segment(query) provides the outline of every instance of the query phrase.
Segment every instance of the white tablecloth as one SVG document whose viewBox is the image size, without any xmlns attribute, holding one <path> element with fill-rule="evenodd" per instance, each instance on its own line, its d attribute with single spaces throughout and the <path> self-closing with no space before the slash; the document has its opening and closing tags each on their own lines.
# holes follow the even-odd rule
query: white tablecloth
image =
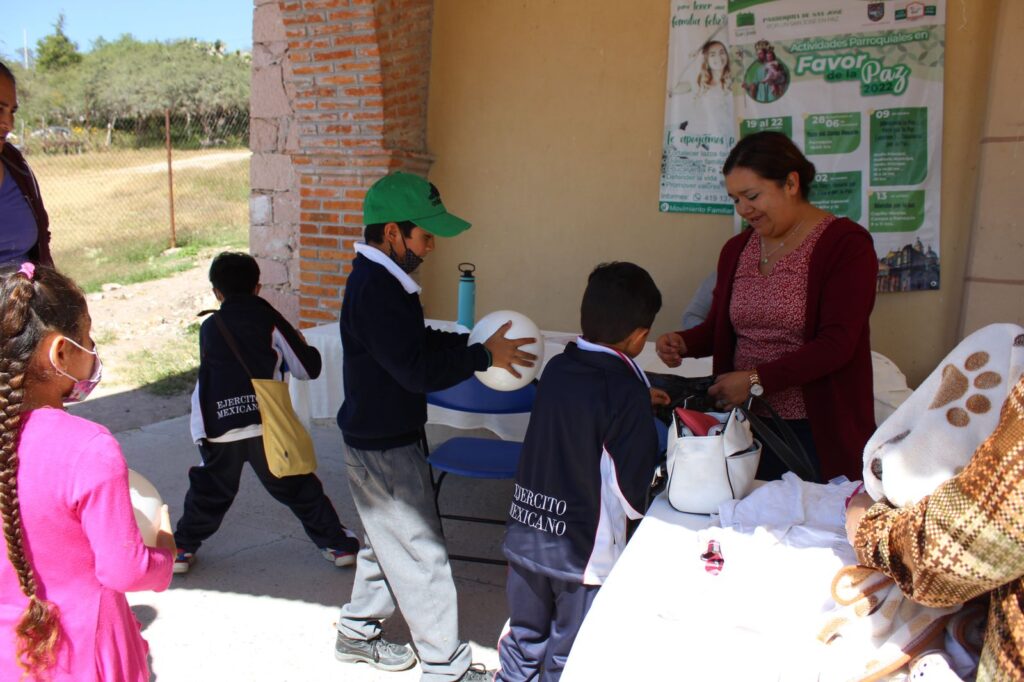
<svg viewBox="0 0 1024 682">
<path fill-rule="evenodd" d="M 312 381 L 290 380 L 291 398 L 297 414 L 308 426 L 311 419 L 335 418 L 344 398 L 342 379 L 343 352 L 338 324 L 334 322 L 302 331 L 307 342 L 320 351 L 323 361 L 323 368 L 319 378 Z M 459 412 L 429 405 L 427 421 L 463 429 L 486 428 L 505 440 L 523 440 L 530 415 L 494 415 Z M 711 372 L 711 358 L 686 359 L 679 368 L 668 368 L 656 355 L 653 342 L 648 342 L 644 350 L 636 360 L 640 367 L 646 371 L 678 374 L 684 376 L 708 376 Z M 545 364 L 577 336 L 573 333 L 543 331 L 545 346 Z M 427 320 L 428 326 L 447 331 L 456 330 L 456 323 L 448 321 Z"/>
<path fill-rule="evenodd" d="M 591 682 L 595 680 L 814 680 L 822 651 L 815 637 L 826 613 L 834 604 L 829 593 L 832 579 L 839 567 L 856 561 L 851 548 L 839 532 L 798 533 L 797 547 L 781 544 L 767 530 L 758 529 L 748 534 L 718 527 L 718 517 L 680 513 L 671 508 L 664 496 L 657 497 L 599 593 L 578 634 L 561 679 L 565 682 Z M 725 562 L 721 574 L 708 573 L 701 558 L 712 536 L 719 541 Z"/>
</svg>

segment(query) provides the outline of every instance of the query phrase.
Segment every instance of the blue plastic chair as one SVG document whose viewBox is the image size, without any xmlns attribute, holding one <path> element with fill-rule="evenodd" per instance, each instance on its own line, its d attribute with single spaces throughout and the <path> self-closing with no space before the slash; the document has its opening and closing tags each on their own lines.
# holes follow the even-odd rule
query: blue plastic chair
<svg viewBox="0 0 1024 682">
<path fill-rule="evenodd" d="M 441 513 L 439 501 L 442 484 L 448 474 L 481 479 L 510 479 L 516 476 L 522 443 L 518 442 L 475 437 L 455 437 L 447 440 L 435 450 L 428 453 L 428 462 L 437 475 L 432 477 L 435 499 L 435 505 L 439 518 L 456 521 L 491 524 L 504 526 L 507 520 Z M 426 395 L 428 403 L 442 408 L 478 414 L 514 414 L 531 412 L 537 387 L 532 383 L 516 391 L 502 392 L 487 388 L 474 376 L 450 388 Z M 479 557 L 451 554 L 450 559 L 506 566 L 506 561 Z"/>
</svg>

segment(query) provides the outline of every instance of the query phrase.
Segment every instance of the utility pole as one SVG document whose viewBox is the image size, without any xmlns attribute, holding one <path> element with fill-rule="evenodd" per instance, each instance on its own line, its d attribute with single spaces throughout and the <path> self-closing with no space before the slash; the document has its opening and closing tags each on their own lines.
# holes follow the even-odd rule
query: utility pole
<svg viewBox="0 0 1024 682">
<path fill-rule="evenodd" d="M 28 69 L 28 59 L 27 36 L 27 30 L 23 28 L 23 65 L 26 70 Z"/>
</svg>

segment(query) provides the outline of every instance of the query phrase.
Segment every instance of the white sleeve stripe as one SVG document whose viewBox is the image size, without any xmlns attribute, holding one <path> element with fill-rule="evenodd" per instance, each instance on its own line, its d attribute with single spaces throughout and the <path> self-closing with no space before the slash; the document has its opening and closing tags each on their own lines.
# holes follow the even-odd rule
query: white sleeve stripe
<svg viewBox="0 0 1024 682">
<path fill-rule="evenodd" d="M 598 523 L 595 530 L 594 543 L 583 573 L 583 585 L 600 585 L 608 575 L 626 545 L 626 517 L 642 518 L 625 500 L 618 486 L 613 461 L 606 448 L 603 448 L 600 462 L 601 482 Z"/>
<path fill-rule="evenodd" d="M 608 486 L 615 495 L 622 507 L 628 517 L 634 520 L 643 518 L 644 514 L 634 509 L 624 496 L 618 483 L 614 460 L 605 446 L 603 457 L 606 457 L 610 470 L 607 471 L 608 480 L 607 481 Z"/>
<path fill-rule="evenodd" d="M 302 380 L 308 380 L 310 377 L 305 367 L 283 334 L 275 327 L 272 336 L 272 346 L 278 351 L 278 360 L 274 370 L 275 377 L 281 373 L 281 362 L 282 358 L 287 365 L 290 373 L 296 378 Z"/>
<path fill-rule="evenodd" d="M 190 401 L 191 405 L 190 424 L 190 429 L 194 444 L 199 442 L 206 437 L 205 426 L 201 410 L 199 399 L 199 385 L 198 379 L 192 393 Z"/>
</svg>

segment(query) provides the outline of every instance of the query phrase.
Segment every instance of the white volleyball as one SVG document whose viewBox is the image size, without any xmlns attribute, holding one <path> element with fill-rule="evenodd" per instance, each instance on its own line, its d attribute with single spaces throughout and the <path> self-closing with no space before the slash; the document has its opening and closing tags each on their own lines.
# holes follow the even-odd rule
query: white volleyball
<svg viewBox="0 0 1024 682">
<path fill-rule="evenodd" d="M 524 338 L 534 338 L 536 342 L 519 347 L 524 351 L 534 354 L 537 358 L 533 367 L 514 365 L 522 377 L 518 378 L 504 368 L 492 367 L 485 371 L 476 373 L 477 378 L 487 387 L 500 391 L 512 391 L 524 387 L 536 377 L 542 365 L 544 356 L 544 343 L 540 330 L 531 319 L 520 313 L 508 310 L 499 310 L 486 315 L 476 322 L 469 338 L 469 344 L 483 343 L 488 339 L 505 323 L 511 321 L 512 325 L 504 336 L 509 339 Z"/>
<path fill-rule="evenodd" d="M 163 502 L 159 493 L 153 484 L 138 472 L 129 469 L 129 479 L 130 495 L 136 522 L 146 545 L 152 547 L 156 547 L 156 540 L 160 525 Z"/>
</svg>

